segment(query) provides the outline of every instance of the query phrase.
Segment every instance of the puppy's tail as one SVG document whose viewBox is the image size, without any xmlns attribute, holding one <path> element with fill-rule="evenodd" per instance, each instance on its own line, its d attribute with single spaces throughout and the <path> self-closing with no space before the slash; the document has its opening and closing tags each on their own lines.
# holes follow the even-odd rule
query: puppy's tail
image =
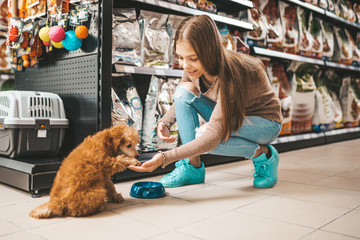
<svg viewBox="0 0 360 240">
<path fill-rule="evenodd" d="M 58 217 L 63 216 L 63 209 L 60 204 L 51 201 L 48 202 L 43 204 L 37 207 L 31 211 L 29 215 L 34 218 L 37 219 L 45 218 Z"/>
</svg>

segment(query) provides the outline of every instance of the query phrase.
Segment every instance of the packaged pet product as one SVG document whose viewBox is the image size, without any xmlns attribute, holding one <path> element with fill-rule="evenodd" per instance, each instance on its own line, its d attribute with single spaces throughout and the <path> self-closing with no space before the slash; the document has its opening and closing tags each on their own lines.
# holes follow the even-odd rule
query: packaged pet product
<svg viewBox="0 0 360 240">
<path fill-rule="evenodd" d="M 277 62 L 270 62 L 267 67 L 268 75 L 274 89 L 281 102 L 281 110 L 283 118 L 282 127 L 280 135 L 284 135 L 291 134 L 291 122 L 292 108 L 293 110 L 292 103 L 291 88 L 285 71 L 281 63 Z"/>
<path fill-rule="evenodd" d="M 360 64 L 360 49 L 358 48 L 358 44 L 360 44 L 360 43 L 357 44 L 354 39 L 353 34 L 352 36 L 351 32 L 346 29 L 345 28 L 345 33 L 346 33 L 349 39 L 350 43 L 351 44 L 353 49 L 352 60 L 352 65 L 355 66 L 359 66 Z M 357 34 L 359 34 L 358 32 Z"/>
<path fill-rule="evenodd" d="M 221 37 L 223 46 L 228 50 L 235 52 L 236 51 L 236 47 L 234 43 L 233 39 L 227 26 L 226 25 L 222 25 L 218 27 Z"/>
<path fill-rule="evenodd" d="M 360 118 L 360 79 L 358 79 L 351 77 L 344 77 L 342 81 L 342 85 L 340 89 L 340 93 L 339 98 L 342 108 L 343 112 L 343 118 L 344 126 L 347 127 L 355 127 L 359 126 Z"/>
<path fill-rule="evenodd" d="M 196 9 L 197 7 L 197 1 L 199 0 L 185 0 L 185 5 L 188 7 Z"/>
<path fill-rule="evenodd" d="M 265 2 L 267 2 L 262 10 L 262 11 L 265 16 L 267 20 L 267 24 L 268 28 L 266 43 L 267 43 L 267 48 L 272 50 L 283 51 L 282 44 L 283 46 L 283 33 L 281 21 L 276 0 L 265 0 Z"/>
<path fill-rule="evenodd" d="M 334 121 L 335 127 L 334 125 L 335 130 L 337 128 L 342 128 L 344 127 L 343 120 L 343 115 L 341 105 L 339 100 L 337 96 L 334 92 L 330 91 L 329 92 L 330 94 L 333 102 L 334 104 L 334 110 L 335 116 Z"/>
<path fill-rule="evenodd" d="M 10 71 L 11 69 L 11 57 L 8 56 L 6 52 L 6 39 L 0 39 L 0 71 L 3 72 Z"/>
<path fill-rule="evenodd" d="M 357 20 L 356 21 L 359 25 L 360 21 L 360 4 L 358 3 L 354 3 L 353 7 L 354 13 L 355 11 L 356 18 Z"/>
<path fill-rule="evenodd" d="M 328 8 L 328 4 L 327 0 L 319 0 L 319 4 L 318 2 L 319 7 L 324 9 L 327 10 Z"/>
<path fill-rule="evenodd" d="M 169 51 L 170 41 L 170 37 L 167 31 L 167 27 L 168 15 L 154 12 L 147 11 L 141 10 L 140 17 L 139 21 L 141 25 L 142 29 L 141 55 L 142 61 L 143 66 L 148 67 L 153 67 L 166 69 L 168 68 L 170 55 Z"/>
<path fill-rule="evenodd" d="M 353 46 L 350 42 L 348 35 L 346 33 L 344 28 L 340 28 L 334 27 L 335 34 L 337 41 L 337 46 L 339 47 L 339 51 L 337 53 L 337 58 L 336 56 L 337 61 L 343 64 L 350 65 L 352 64 L 353 52 Z"/>
<path fill-rule="evenodd" d="M 243 36 L 238 30 L 234 30 L 233 34 L 233 38 L 236 50 L 236 52 L 239 52 L 249 54 L 250 52 L 250 48 L 248 44 L 246 42 Z"/>
<path fill-rule="evenodd" d="M 321 22 L 323 21 L 318 18 L 314 17 L 313 16 L 312 12 L 310 15 L 309 24 L 310 24 L 309 29 L 311 34 L 313 38 L 313 42 L 312 46 L 311 57 L 319 59 L 323 58 L 322 57 L 323 47 L 323 43 L 321 31 Z"/>
<path fill-rule="evenodd" d="M 157 124 L 158 120 L 162 118 L 169 109 L 173 102 L 173 96 L 176 87 L 180 79 L 176 79 L 168 78 L 170 79 L 160 78 L 156 76 L 152 76 L 150 84 L 148 93 L 146 97 L 145 104 L 142 138 L 142 151 L 154 151 L 160 149 L 170 149 L 176 147 L 178 141 L 171 143 L 166 143 L 159 139 L 157 135 Z M 172 135 L 178 135 L 178 131 L 176 123 L 171 127 L 170 131 Z"/>
<path fill-rule="evenodd" d="M 283 45 L 283 51 L 286 53 L 297 54 L 298 42 L 299 38 L 298 37 L 299 35 L 297 17 L 296 13 L 297 11 L 297 6 L 296 6 L 292 4 L 288 4 L 282 1 L 279 1 L 280 14 L 284 36 Z"/>
<path fill-rule="evenodd" d="M 328 4 L 327 10 L 331 12 L 334 12 L 335 10 L 335 5 L 334 0 L 327 0 Z"/>
<path fill-rule="evenodd" d="M 245 11 L 241 11 L 240 14 L 240 18 L 245 20 L 254 25 L 254 30 L 252 31 L 247 31 L 245 37 L 246 41 L 249 46 L 253 46 L 265 48 L 266 46 L 266 37 L 268 32 L 267 21 L 261 10 L 262 9 L 264 4 L 265 4 L 265 1 L 255 0 L 253 1 L 254 7 Z"/>
<path fill-rule="evenodd" d="M 314 132 L 322 132 L 327 131 L 334 127 L 335 115 L 335 108 L 334 103 L 329 92 L 325 86 L 318 86 L 316 90 L 315 91 L 315 105 L 314 116 L 312 120 L 312 128 Z"/>
<path fill-rule="evenodd" d="M 113 106 L 119 106 L 119 108 L 114 108 L 113 113 L 115 114 L 115 111 L 123 111 L 119 116 L 120 121 L 113 122 L 113 126 L 119 125 L 117 122 L 122 122 L 124 117 L 122 115 L 126 114 L 128 118 L 126 124 L 133 127 L 138 130 L 140 135 L 141 135 L 143 116 L 142 114 L 143 108 L 141 101 L 136 89 L 133 78 L 131 74 L 124 74 L 117 77 L 112 77 L 112 87 L 118 98 L 123 106 L 120 106 L 115 100 L 116 105 Z M 116 114 L 113 119 L 116 120 Z"/>
<path fill-rule="evenodd" d="M 132 65 L 141 66 L 141 36 L 140 27 L 136 17 L 136 13 L 135 9 L 131 8 L 126 8 L 122 9 L 113 9 L 113 23 L 112 56 L 113 54 L 112 61 L 113 63 L 116 62 L 123 64 L 128 64 Z"/>
<path fill-rule="evenodd" d="M 213 2 L 206 0 L 198 0 L 198 9 L 209 12 L 214 13 L 218 12 L 217 11 L 217 8 L 215 4 Z"/>
<path fill-rule="evenodd" d="M 314 112 L 315 104 L 315 90 L 316 88 L 313 77 L 317 73 L 318 69 L 317 65 L 306 63 L 296 62 L 292 62 L 288 70 L 294 72 L 292 79 L 292 90 L 293 106 L 292 119 L 291 130 L 292 134 L 311 131 L 312 127 L 312 120 Z"/>
<path fill-rule="evenodd" d="M 174 68 L 180 68 L 179 62 L 178 61 L 176 57 L 176 53 L 174 51 L 175 34 L 180 24 L 185 18 L 186 17 L 175 15 L 169 15 L 168 27 L 168 31 L 171 38 L 170 50 L 171 67 Z"/>
<path fill-rule="evenodd" d="M 311 57 L 312 48 L 313 44 L 313 38 L 309 30 L 309 22 L 310 12 L 302 8 L 298 8 L 297 15 L 298 20 L 299 24 L 299 37 L 298 54 L 302 56 Z"/>
<path fill-rule="evenodd" d="M 0 29 L 3 30 L 7 30 L 8 24 L 8 1 L 6 0 L 0 0 Z"/>
<path fill-rule="evenodd" d="M 320 22 L 321 26 L 321 32 L 323 44 L 322 55 L 323 60 L 328 61 L 332 61 L 333 56 L 334 52 L 335 41 L 333 32 L 334 32 L 332 25 L 332 24 L 326 21 L 322 21 Z"/>
</svg>

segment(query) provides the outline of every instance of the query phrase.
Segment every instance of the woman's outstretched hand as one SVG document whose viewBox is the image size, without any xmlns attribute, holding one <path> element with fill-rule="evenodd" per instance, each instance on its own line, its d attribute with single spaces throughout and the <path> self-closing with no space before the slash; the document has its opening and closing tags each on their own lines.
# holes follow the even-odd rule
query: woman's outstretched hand
<svg viewBox="0 0 360 240">
<path fill-rule="evenodd" d="M 151 172 L 153 171 L 162 165 L 162 161 L 163 157 L 162 154 L 158 153 L 154 155 L 152 159 L 148 161 L 143 163 L 141 166 L 129 165 L 127 168 L 134 171 L 139 172 Z"/>
<path fill-rule="evenodd" d="M 175 141 L 176 139 L 176 137 L 170 135 L 170 131 L 166 125 L 162 122 L 159 122 L 158 126 L 157 127 L 158 130 L 157 130 L 159 138 L 165 142 L 170 143 Z"/>
</svg>

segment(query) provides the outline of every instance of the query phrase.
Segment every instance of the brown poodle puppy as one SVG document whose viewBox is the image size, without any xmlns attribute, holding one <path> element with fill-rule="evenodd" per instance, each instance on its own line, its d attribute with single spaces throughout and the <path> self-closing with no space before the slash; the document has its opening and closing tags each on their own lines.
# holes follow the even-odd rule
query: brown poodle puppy
<svg viewBox="0 0 360 240">
<path fill-rule="evenodd" d="M 128 165 L 141 165 L 141 162 L 134 158 L 139 156 L 136 147 L 140 140 L 138 132 L 133 128 L 126 125 L 121 125 L 103 130 L 92 136 L 89 136 L 79 145 L 64 159 L 54 180 L 50 193 L 50 201 L 38 207 L 31 211 L 30 216 L 37 219 L 54 217 L 67 216 L 80 217 L 94 214 L 102 210 L 104 201 L 117 203 L 124 200 L 121 194 L 116 192 L 115 188 L 110 178 L 114 174 L 125 170 Z"/>
</svg>

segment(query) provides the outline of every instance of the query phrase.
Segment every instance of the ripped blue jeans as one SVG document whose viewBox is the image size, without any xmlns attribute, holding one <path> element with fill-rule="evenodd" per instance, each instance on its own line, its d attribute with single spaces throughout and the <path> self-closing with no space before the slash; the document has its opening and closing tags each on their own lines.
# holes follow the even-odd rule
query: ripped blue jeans
<svg viewBox="0 0 360 240">
<path fill-rule="evenodd" d="M 255 155 L 255 151 L 259 148 L 259 144 L 264 145 L 269 144 L 277 138 L 281 129 L 281 123 L 275 121 L 271 121 L 261 117 L 253 116 L 247 116 L 241 128 L 233 133 L 227 142 L 222 142 L 213 150 L 207 153 L 216 155 L 242 157 L 249 158 Z M 191 141 L 202 134 L 199 128 L 199 119 L 198 114 L 208 123 L 216 103 L 213 101 L 200 94 L 199 97 L 190 91 L 182 87 L 178 87 L 175 93 L 174 97 L 175 111 L 180 137 L 183 144 L 187 143 Z"/>
</svg>

